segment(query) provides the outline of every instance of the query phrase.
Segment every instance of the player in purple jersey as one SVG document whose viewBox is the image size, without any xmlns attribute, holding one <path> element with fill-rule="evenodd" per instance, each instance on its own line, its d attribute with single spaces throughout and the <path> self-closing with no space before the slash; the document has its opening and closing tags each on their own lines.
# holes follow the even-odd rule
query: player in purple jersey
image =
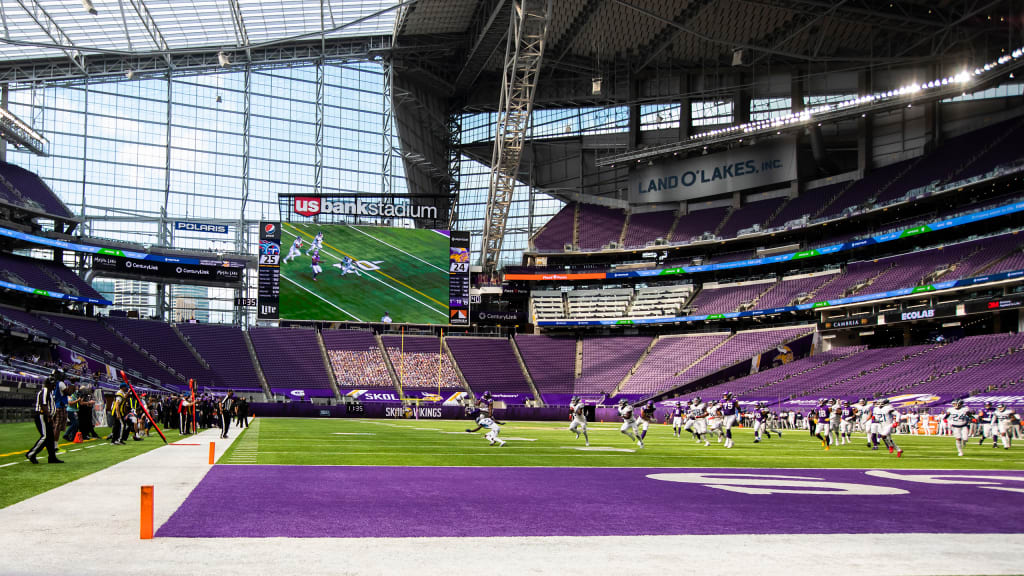
<svg viewBox="0 0 1024 576">
<path fill-rule="evenodd" d="M 758 443 L 762 440 L 762 435 L 765 431 L 765 414 L 762 408 L 762 404 L 759 402 L 752 408 L 751 415 L 753 419 L 754 443 Z"/>
<path fill-rule="evenodd" d="M 313 281 L 317 281 L 317 277 L 322 271 L 320 264 L 320 254 L 318 250 L 312 253 L 311 267 L 312 273 L 312 277 Z"/>
<path fill-rule="evenodd" d="M 733 447 L 733 440 L 731 430 L 736 424 L 740 413 L 740 405 L 733 395 L 728 392 L 724 392 L 721 404 L 721 410 L 723 417 L 723 428 L 726 438 L 724 447 L 729 448 Z"/>
<path fill-rule="evenodd" d="M 829 428 L 829 424 L 831 412 L 827 399 L 821 399 L 817 408 L 814 409 L 814 415 L 816 420 L 816 424 L 814 430 L 814 436 L 820 440 L 826 451 L 830 449 L 831 441 Z"/>
<path fill-rule="evenodd" d="M 994 410 L 991 402 L 987 402 L 983 410 L 978 413 L 977 418 L 981 435 L 978 445 L 983 445 L 986 439 L 991 436 L 993 442 L 992 447 L 997 448 L 997 428 L 993 416 Z"/>
<path fill-rule="evenodd" d="M 655 407 L 652 401 L 648 401 L 641 409 L 641 413 L 639 423 L 639 438 L 641 443 L 640 446 L 643 447 L 642 443 L 645 438 L 650 424 L 655 422 Z"/>
<path fill-rule="evenodd" d="M 852 443 L 851 435 L 853 428 L 855 417 L 855 411 L 849 401 L 844 401 L 840 410 L 840 432 L 841 440 L 840 444 L 845 444 Z"/>
<path fill-rule="evenodd" d="M 683 427 L 684 411 L 680 402 L 676 402 L 673 407 L 671 412 L 674 437 L 680 438 Z"/>
</svg>

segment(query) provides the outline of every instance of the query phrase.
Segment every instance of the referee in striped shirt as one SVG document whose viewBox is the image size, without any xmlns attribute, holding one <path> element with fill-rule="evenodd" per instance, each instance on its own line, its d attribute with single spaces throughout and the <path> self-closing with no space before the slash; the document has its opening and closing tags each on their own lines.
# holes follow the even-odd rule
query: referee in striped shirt
<svg viewBox="0 0 1024 576">
<path fill-rule="evenodd" d="M 57 380 L 56 375 L 51 375 L 37 393 L 33 414 L 33 421 L 40 434 L 40 438 L 26 454 L 26 458 L 33 464 L 38 464 L 37 455 L 45 447 L 48 453 L 48 463 L 65 463 L 56 457 L 56 451 L 54 433 L 52 426 L 56 412 L 56 406 L 51 394 Z"/>
</svg>

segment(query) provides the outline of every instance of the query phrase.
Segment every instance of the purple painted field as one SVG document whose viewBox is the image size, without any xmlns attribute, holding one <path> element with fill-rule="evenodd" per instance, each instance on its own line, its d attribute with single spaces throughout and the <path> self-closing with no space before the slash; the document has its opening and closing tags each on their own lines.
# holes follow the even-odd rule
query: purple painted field
<svg viewBox="0 0 1024 576">
<path fill-rule="evenodd" d="M 216 465 L 159 531 L 157 537 L 325 537 L 570 536 L 726 534 L 939 533 L 1021 533 L 1017 515 L 995 512 L 1024 509 L 1024 472 L 718 469 L 565 468 L 237 466 Z"/>
</svg>

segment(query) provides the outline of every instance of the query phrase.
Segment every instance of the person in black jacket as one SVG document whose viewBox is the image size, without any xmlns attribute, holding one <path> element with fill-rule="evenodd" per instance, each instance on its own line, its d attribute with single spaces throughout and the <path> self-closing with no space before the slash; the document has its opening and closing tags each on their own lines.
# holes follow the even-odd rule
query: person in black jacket
<svg viewBox="0 0 1024 576">
<path fill-rule="evenodd" d="M 48 454 L 48 463 L 55 463 L 60 464 L 65 462 L 57 458 L 53 425 L 56 408 L 52 395 L 57 381 L 56 375 L 51 375 L 37 393 L 33 413 L 33 421 L 40 434 L 40 438 L 26 454 L 26 458 L 33 464 L 38 464 L 37 455 L 45 447 Z"/>
<path fill-rule="evenodd" d="M 227 438 L 229 429 L 231 424 L 233 409 L 236 403 L 234 396 L 233 390 L 229 390 L 225 398 L 221 400 L 218 407 L 220 416 L 221 438 Z"/>
</svg>

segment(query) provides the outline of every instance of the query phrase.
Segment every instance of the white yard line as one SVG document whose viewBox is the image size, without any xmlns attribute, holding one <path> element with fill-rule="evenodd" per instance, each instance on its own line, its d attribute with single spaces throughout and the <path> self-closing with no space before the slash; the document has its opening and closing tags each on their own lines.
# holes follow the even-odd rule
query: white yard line
<svg viewBox="0 0 1024 576">
<path fill-rule="evenodd" d="M 449 271 L 424 260 L 397 247 L 385 241 L 380 239 L 353 226 L 350 229 L 360 233 L 399 252 L 400 252 L 446 274 L 450 272 Z"/>
<path fill-rule="evenodd" d="M 292 283 L 296 286 L 322 301 L 332 307 L 338 310 L 359 322 L 363 321 L 354 315 L 305 287 L 288 277 L 282 274 L 280 277 Z"/>
</svg>

